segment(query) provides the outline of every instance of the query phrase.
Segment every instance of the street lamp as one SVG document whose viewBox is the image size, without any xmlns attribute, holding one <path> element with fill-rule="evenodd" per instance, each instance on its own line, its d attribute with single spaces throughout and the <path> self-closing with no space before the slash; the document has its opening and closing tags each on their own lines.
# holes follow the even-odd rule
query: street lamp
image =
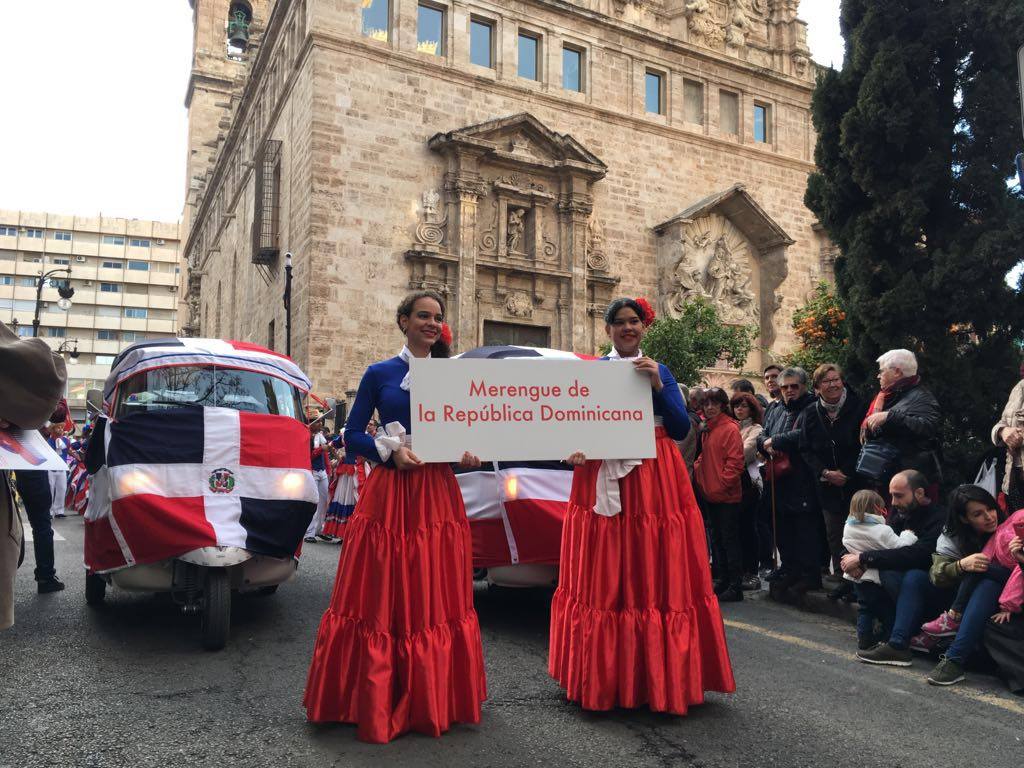
<svg viewBox="0 0 1024 768">
<path fill-rule="evenodd" d="M 73 338 L 71 339 L 67 339 L 61 342 L 56 351 L 61 354 L 66 354 L 73 360 L 77 360 L 80 355 L 78 348 L 78 338 Z M 69 344 L 73 345 L 71 349 L 67 349 Z"/>
<path fill-rule="evenodd" d="M 66 312 L 71 306 L 71 298 L 74 294 L 74 290 L 70 285 L 70 278 L 71 274 L 70 267 L 61 267 L 42 273 L 37 279 L 37 293 L 32 324 L 33 328 L 32 336 L 37 338 L 40 321 L 39 314 L 40 314 L 43 286 L 51 276 L 61 273 L 65 273 L 66 277 L 63 284 L 57 288 L 60 298 L 57 305 Z"/>
</svg>

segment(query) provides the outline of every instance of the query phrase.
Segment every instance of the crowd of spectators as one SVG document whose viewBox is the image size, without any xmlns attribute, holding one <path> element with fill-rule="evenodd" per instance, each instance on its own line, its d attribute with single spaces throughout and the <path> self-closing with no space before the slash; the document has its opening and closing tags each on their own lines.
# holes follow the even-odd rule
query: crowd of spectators
<svg viewBox="0 0 1024 768">
<path fill-rule="evenodd" d="M 717 387 L 684 391 L 695 426 L 683 450 L 706 521 L 716 591 L 721 602 L 742 601 L 744 592 L 761 589 L 766 580 L 773 601 L 801 603 L 809 592 L 826 589 L 829 600 L 857 602 L 856 658 L 867 664 L 911 666 L 914 652 L 936 661 L 926 680 L 940 686 L 961 681 L 972 662 L 994 662 L 1013 691 L 1024 692 L 1024 491 L 1024 379 L 1013 390 L 991 436 L 995 446 L 1007 452 L 999 488 L 962 485 L 953 490 L 946 505 L 941 495 L 940 406 L 919 375 L 915 354 L 899 348 L 878 358 L 879 390 L 866 400 L 848 386 L 838 364 L 822 364 L 810 375 L 800 367 L 767 366 L 763 379 L 767 396 L 757 395 L 749 379 L 733 381 L 730 394 Z"/>
</svg>

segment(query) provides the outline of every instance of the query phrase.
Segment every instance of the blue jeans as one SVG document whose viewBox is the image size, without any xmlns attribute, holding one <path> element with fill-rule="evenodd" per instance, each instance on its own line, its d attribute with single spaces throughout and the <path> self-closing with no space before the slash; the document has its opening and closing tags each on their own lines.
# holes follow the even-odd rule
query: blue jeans
<svg viewBox="0 0 1024 768">
<path fill-rule="evenodd" d="M 1012 571 L 992 562 L 987 570 L 976 584 L 964 609 L 959 628 L 952 644 L 946 652 L 948 658 L 960 664 L 965 663 L 981 641 L 988 620 L 999 608 L 999 596 Z"/>
<path fill-rule="evenodd" d="M 881 585 L 868 582 L 858 584 L 856 589 L 859 606 L 857 625 L 858 634 L 871 634 L 874 619 L 878 619 L 882 625 L 882 637 L 887 638 L 890 646 L 899 649 L 906 649 L 912 636 L 918 633 L 926 615 L 933 616 L 946 609 L 953 597 L 952 591 L 938 588 L 931 583 L 927 571 L 921 570 L 904 571 L 880 571 Z"/>
<path fill-rule="evenodd" d="M 36 581 L 46 581 L 56 577 L 52 527 L 50 515 L 52 499 L 48 472 L 39 470 L 22 470 L 16 472 L 16 486 L 24 505 L 33 534 L 33 543 L 36 565 L 34 574 Z"/>
</svg>

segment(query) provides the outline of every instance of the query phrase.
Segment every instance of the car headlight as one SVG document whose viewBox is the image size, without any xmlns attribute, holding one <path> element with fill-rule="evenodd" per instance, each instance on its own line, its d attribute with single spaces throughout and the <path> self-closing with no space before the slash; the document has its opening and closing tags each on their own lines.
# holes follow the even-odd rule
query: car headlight
<svg viewBox="0 0 1024 768">
<path fill-rule="evenodd" d="M 146 490 L 151 486 L 151 481 L 148 475 L 144 472 L 140 470 L 133 470 L 121 476 L 119 482 L 120 496 L 127 496 L 137 494 Z"/>
<path fill-rule="evenodd" d="M 300 495 L 305 483 L 303 474 L 298 472 L 289 472 L 282 477 L 280 481 L 280 487 L 284 495 L 294 498 Z"/>
</svg>

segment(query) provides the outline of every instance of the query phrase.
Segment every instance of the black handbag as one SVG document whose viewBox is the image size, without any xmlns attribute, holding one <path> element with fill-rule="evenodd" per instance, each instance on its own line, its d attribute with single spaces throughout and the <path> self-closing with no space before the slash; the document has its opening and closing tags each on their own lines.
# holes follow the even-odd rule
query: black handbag
<svg viewBox="0 0 1024 768">
<path fill-rule="evenodd" d="M 900 452 L 893 444 L 884 440 L 872 439 L 863 444 L 859 453 L 856 466 L 856 474 L 872 482 L 876 483 L 888 480 L 899 468 Z"/>
</svg>

